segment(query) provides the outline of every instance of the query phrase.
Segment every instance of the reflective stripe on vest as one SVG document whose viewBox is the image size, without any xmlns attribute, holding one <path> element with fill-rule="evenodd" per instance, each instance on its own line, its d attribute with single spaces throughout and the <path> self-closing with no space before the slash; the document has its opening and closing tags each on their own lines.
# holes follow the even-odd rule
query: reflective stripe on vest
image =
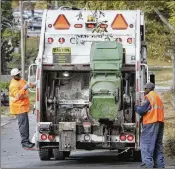
<svg viewBox="0 0 175 169">
<path fill-rule="evenodd" d="M 152 112 L 150 111 L 157 109 L 162 109 L 163 111 L 164 107 L 163 106 L 159 106 L 155 104 L 148 112 Z"/>
</svg>

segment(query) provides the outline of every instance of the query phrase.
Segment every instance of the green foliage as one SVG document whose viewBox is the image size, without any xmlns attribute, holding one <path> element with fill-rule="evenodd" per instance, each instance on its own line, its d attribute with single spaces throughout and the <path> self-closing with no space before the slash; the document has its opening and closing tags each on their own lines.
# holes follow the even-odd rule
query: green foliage
<svg viewBox="0 0 175 169">
<path fill-rule="evenodd" d="M 28 68 L 28 67 L 32 62 L 33 64 L 38 54 L 39 42 L 39 37 L 31 37 L 27 39 L 26 42 L 26 68 Z"/>
<path fill-rule="evenodd" d="M 30 64 L 34 63 L 34 62 L 36 58 L 38 53 L 39 41 L 39 37 L 31 37 L 26 39 L 26 44 L 25 61 L 25 69 L 27 70 Z M 20 53 L 19 53 L 14 52 L 10 54 L 11 59 L 12 58 L 10 62 L 7 63 L 7 66 L 9 70 L 15 67 L 20 68 L 21 66 L 21 57 Z"/>
<path fill-rule="evenodd" d="M 35 104 L 36 97 L 36 93 L 30 92 L 29 91 L 29 95 L 31 107 L 32 110 L 34 104 Z"/>
<path fill-rule="evenodd" d="M 8 64 L 12 59 L 12 54 L 14 51 L 14 49 L 17 45 L 20 38 L 19 33 L 19 31 L 15 31 L 13 27 L 13 18 L 11 5 L 11 1 L 7 1 L 3 0 L 1 4 L 2 17 L 2 21 L 1 38 L 1 57 L 2 61 L 1 64 L 2 74 L 8 74 Z"/>
<path fill-rule="evenodd" d="M 170 11 L 170 16 L 169 20 L 171 24 L 175 27 L 175 1 L 169 1 L 171 2 L 166 2 L 166 4 L 167 4 Z"/>
<path fill-rule="evenodd" d="M 21 66 L 21 55 L 18 53 L 14 52 L 10 54 L 11 59 L 12 58 L 10 62 L 7 63 L 7 66 L 10 71 L 11 69 L 17 67 L 15 68 L 20 68 Z"/>
<path fill-rule="evenodd" d="M 36 1 L 35 8 L 36 9 L 47 9 L 47 2 L 45 1 L 38 1 L 37 3 Z"/>
<path fill-rule="evenodd" d="M 19 7 L 19 1 L 17 0 L 12 0 L 12 4 L 11 5 L 13 9 Z"/>
<path fill-rule="evenodd" d="M 3 91 L 3 89 L 8 89 L 8 88 L 10 84 L 10 82 L 0 82 L 0 87 Z"/>
</svg>

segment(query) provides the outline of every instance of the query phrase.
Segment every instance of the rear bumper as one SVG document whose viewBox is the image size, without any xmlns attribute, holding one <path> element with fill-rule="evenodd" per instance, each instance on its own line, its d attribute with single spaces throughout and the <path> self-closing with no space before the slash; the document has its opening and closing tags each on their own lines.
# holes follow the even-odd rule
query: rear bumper
<svg viewBox="0 0 175 169">
<path fill-rule="evenodd" d="M 100 136 L 93 134 L 78 134 L 80 135 L 76 135 L 76 142 L 87 143 L 106 143 L 106 142 L 110 143 L 108 142 L 113 143 L 135 143 L 135 137 L 132 141 L 124 140 L 126 141 L 121 141 L 120 139 L 120 135 L 114 135 L 108 136 L 108 138 L 104 136 Z M 38 133 L 38 135 L 36 135 L 36 141 L 41 142 L 58 142 L 59 144 L 60 140 L 59 136 L 55 136 L 53 141 L 48 140 L 50 139 L 42 140 L 41 137 L 42 134 Z M 49 135 L 47 134 L 46 134 L 47 136 Z"/>
</svg>

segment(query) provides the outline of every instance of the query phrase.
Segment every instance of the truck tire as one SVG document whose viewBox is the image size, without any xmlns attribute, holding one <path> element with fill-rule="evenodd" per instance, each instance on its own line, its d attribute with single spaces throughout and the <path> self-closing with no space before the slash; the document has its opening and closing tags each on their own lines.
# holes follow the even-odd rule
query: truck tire
<svg viewBox="0 0 175 169">
<path fill-rule="evenodd" d="M 133 160 L 137 162 L 141 162 L 142 161 L 141 156 L 141 151 L 134 151 L 133 154 Z"/>
<path fill-rule="evenodd" d="M 69 157 L 70 155 L 70 151 L 64 151 L 63 153 L 65 157 Z"/>
<path fill-rule="evenodd" d="M 51 156 L 51 151 L 48 149 L 44 149 L 40 148 L 39 150 L 39 154 L 40 160 L 44 161 L 49 160 L 50 160 Z"/>
<path fill-rule="evenodd" d="M 63 151 L 59 151 L 59 149 L 53 149 L 53 155 L 56 161 L 57 160 L 64 160 L 65 159 L 65 155 Z"/>
<path fill-rule="evenodd" d="M 122 153 L 122 154 L 120 154 L 118 155 L 118 159 L 119 161 L 123 161 L 124 162 L 124 161 L 128 161 L 129 158 L 128 157 L 129 157 L 129 152 L 123 152 L 124 150 L 123 149 L 120 149 L 118 150 L 118 153 Z M 123 152 L 123 153 L 122 152 Z"/>
<path fill-rule="evenodd" d="M 132 151 L 129 150 L 128 152 L 124 152 L 124 153 L 118 155 L 119 162 L 120 161 L 128 161 L 141 162 L 141 152 L 140 151 L 130 150 Z M 118 150 L 118 153 L 120 153 L 124 150 L 119 149 L 121 150 Z"/>
</svg>

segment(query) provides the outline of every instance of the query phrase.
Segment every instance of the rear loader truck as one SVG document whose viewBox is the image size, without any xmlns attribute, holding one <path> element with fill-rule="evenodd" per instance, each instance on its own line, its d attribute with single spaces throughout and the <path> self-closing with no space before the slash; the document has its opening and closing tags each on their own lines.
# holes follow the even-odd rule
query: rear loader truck
<svg viewBox="0 0 175 169">
<path fill-rule="evenodd" d="M 57 160 L 62 160 L 69 156 L 71 152 L 81 149 L 86 150 L 95 150 L 99 149 L 118 150 L 119 157 L 125 156 L 126 157 L 131 156 L 135 159 L 140 159 L 140 134 L 142 128 L 138 114 L 134 110 L 135 104 L 140 105 L 143 98 L 143 86 L 150 80 L 146 58 L 147 58 L 147 49 L 145 43 L 145 31 L 144 14 L 139 10 L 115 10 L 109 11 L 105 10 L 93 11 L 85 9 L 77 9 L 61 7 L 59 10 L 45 10 L 43 14 L 39 48 L 39 52 L 35 64 L 30 65 L 28 81 L 37 80 L 35 109 L 36 115 L 36 131 L 34 136 L 36 145 L 39 152 L 39 156 L 41 160 L 47 160 L 54 158 Z"/>
</svg>

